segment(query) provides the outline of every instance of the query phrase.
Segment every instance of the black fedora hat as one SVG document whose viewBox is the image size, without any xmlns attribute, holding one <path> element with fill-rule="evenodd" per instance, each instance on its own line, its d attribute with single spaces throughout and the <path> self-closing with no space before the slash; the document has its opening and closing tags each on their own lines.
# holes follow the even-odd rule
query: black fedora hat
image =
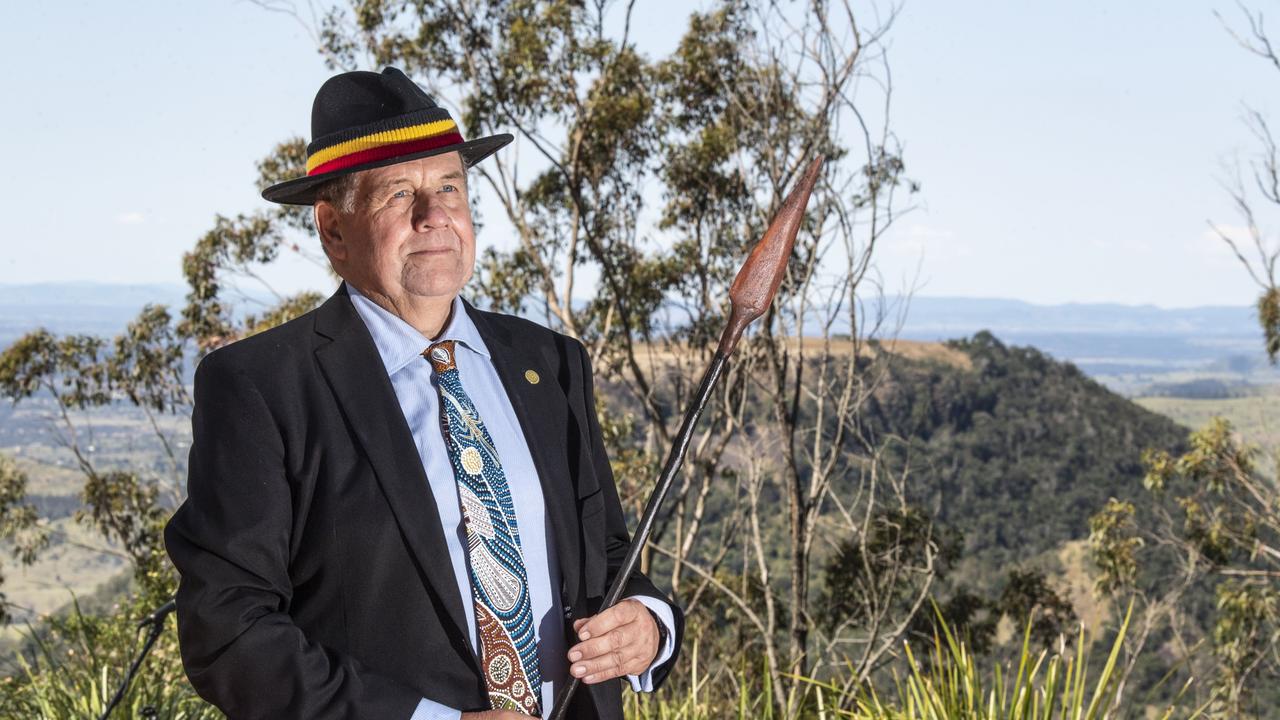
<svg viewBox="0 0 1280 720">
<path fill-rule="evenodd" d="M 382 72 L 356 71 L 339 74 L 326 81 L 317 92 L 312 109 L 312 138 L 307 147 L 306 176 L 273 185 L 261 191 L 264 199 L 281 204 L 312 205 L 318 186 L 341 175 L 453 151 L 459 152 L 465 166 L 472 166 L 511 141 L 514 136 L 504 133 L 465 141 L 449 113 L 399 69 L 387 66 Z"/>
</svg>

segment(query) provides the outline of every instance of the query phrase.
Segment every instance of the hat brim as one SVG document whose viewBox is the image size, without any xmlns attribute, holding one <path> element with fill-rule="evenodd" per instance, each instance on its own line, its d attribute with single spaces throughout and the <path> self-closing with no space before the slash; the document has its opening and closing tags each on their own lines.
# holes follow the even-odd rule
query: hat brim
<svg viewBox="0 0 1280 720">
<path fill-rule="evenodd" d="M 313 205 L 315 201 L 315 194 L 319 186 L 337 177 L 364 170 L 391 165 L 450 152 L 459 152 L 466 167 L 473 166 L 513 140 L 513 135 L 506 133 L 473 139 L 465 142 L 397 156 L 367 163 L 320 175 L 297 178 L 270 186 L 264 189 L 261 194 L 264 199 L 280 204 Z"/>
</svg>

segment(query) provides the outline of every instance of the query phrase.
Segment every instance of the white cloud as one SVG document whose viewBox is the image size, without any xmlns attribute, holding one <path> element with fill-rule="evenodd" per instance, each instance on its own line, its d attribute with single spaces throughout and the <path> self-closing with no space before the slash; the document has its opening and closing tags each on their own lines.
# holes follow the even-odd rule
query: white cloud
<svg viewBox="0 0 1280 720">
<path fill-rule="evenodd" d="M 115 219 L 118 224 L 125 225 L 136 225 L 144 223 L 147 218 L 142 212 L 134 211 L 128 211 L 117 214 Z"/>
<path fill-rule="evenodd" d="M 1246 258 L 1252 261 L 1258 258 L 1257 250 L 1250 230 L 1247 226 L 1237 225 L 1215 225 L 1206 230 L 1188 246 L 1187 250 L 1200 260 L 1222 265 L 1234 265 L 1238 262 L 1231 249 L 1223 238 L 1229 238 Z M 1275 239 L 1269 239 L 1263 235 L 1263 246 L 1273 252 L 1279 247 Z"/>
<path fill-rule="evenodd" d="M 1131 252 L 1144 253 L 1151 252 L 1156 249 L 1149 236 L 1123 233 L 1115 229 L 1104 228 L 1097 234 L 1091 235 L 1086 241 L 1089 247 L 1110 252 Z"/>
<path fill-rule="evenodd" d="M 891 253 L 913 257 L 948 257 L 967 256 L 972 254 L 972 249 L 967 245 L 956 241 L 954 231 L 918 223 L 914 223 L 903 228 L 891 230 L 883 247 Z"/>
</svg>

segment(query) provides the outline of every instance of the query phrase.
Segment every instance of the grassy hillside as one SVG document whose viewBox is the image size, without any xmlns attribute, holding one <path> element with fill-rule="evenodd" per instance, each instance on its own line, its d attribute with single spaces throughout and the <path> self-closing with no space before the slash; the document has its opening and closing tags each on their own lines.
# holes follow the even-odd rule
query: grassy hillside
<svg viewBox="0 0 1280 720">
<path fill-rule="evenodd" d="M 1137 397 L 1134 402 L 1147 409 L 1168 417 L 1188 428 L 1203 428 L 1213 416 L 1225 417 L 1240 433 L 1245 442 L 1256 445 L 1265 450 L 1280 448 L 1280 386 L 1252 387 L 1249 392 L 1232 397 L 1204 398 L 1174 397 Z"/>
</svg>

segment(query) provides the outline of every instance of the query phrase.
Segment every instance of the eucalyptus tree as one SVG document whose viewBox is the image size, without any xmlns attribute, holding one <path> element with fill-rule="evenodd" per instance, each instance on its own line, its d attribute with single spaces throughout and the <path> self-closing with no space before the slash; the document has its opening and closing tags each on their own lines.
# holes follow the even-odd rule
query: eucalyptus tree
<svg viewBox="0 0 1280 720">
<path fill-rule="evenodd" d="M 696 626 L 720 635 L 712 608 L 731 608 L 738 619 L 736 654 L 765 660 L 780 710 L 795 716 L 804 706 L 808 686 L 791 677 L 852 666 L 855 685 L 891 656 L 928 595 L 937 543 L 926 540 L 922 564 L 887 568 L 859 599 L 865 621 L 833 633 L 814 630 L 813 571 L 841 542 L 877 543 L 876 518 L 904 504 L 906 476 L 888 477 L 878 460 L 881 451 L 859 431 L 859 410 L 878 389 L 891 356 L 867 342 L 886 330 L 874 260 L 876 250 L 918 186 L 906 177 L 901 147 L 891 128 L 892 85 L 884 40 L 898 9 L 830 0 L 788 5 L 752 0 L 717 0 L 679 20 L 642 3 L 569 0 L 481 0 L 463 3 L 363 0 L 327 7 L 261 0 L 264 9 L 292 14 L 313 34 L 319 56 L 334 71 L 397 65 L 455 111 L 468 136 L 512 131 L 516 144 L 470 172 L 473 192 L 496 217 L 482 217 L 481 243 L 506 236 L 483 250 L 470 293 L 492 307 L 529 314 L 587 344 L 599 379 L 603 424 L 623 500 L 638 511 L 725 320 L 732 275 L 807 161 L 820 152 L 828 161 L 774 307 L 745 341 L 704 416 L 673 499 L 645 556 L 651 571 L 665 572 Z M 238 293 L 285 253 L 325 265 L 306 208 L 276 206 L 218 218 L 183 258 L 186 304 L 172 319 L 162 307 L 145 311 L 140 333 L 111 353 L 99 343 L 84 368 L 103 367 L 95 392 L 179 417 L 191 410 L 179 378 L 182 361 L 315 308 L 325 293 L 277 294 L 269 306 L 247 314 Z M 168 506 L 136 477 L 133 483 L 95 481 L 86 496 L 98 525 L 156 552 L 156 508 Z M 305 139 L 285 138 L 258 163 L 259 188 L 304 173 Z M 39 352 L 14 363 L 14 390 L 28 377 L 76 376 L 72 362 L 40 364 Z M 657 56 L 638 44 L 632 31 L 641 23 L 669 26 L 675 47 Z M 130 368 L 110 366 L 119 353 L 134 359 Z M 730 657 L 716 671 L 731 675 Z"/>
</svg>

